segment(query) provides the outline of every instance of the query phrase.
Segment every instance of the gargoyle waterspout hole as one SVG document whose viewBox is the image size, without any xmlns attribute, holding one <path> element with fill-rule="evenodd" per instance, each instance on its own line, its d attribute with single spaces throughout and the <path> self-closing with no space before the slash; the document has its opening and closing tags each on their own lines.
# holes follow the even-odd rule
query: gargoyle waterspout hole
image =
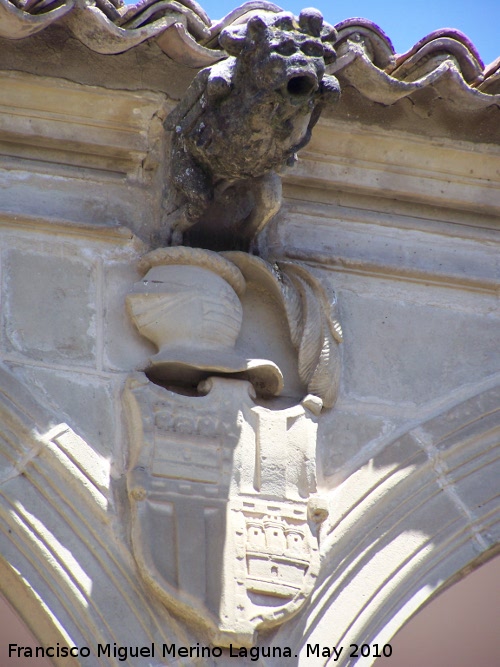
<svg viewBox="0 0 500 667">
<path fill-rule="evenodd" d="M 314 89 L 316 85 L 315 81 L 312 77 L 300 75 L 293 77 L 288 81 L 287 88 L 288 93 L 292 95 L 299 95 L 297 96 L 309 95 Z"/>
</svg>

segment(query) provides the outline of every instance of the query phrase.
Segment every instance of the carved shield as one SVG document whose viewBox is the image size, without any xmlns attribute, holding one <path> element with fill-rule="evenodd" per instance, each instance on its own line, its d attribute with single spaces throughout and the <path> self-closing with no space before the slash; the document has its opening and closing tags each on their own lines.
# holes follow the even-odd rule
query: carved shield
<svg viewBox="0 0 500 667">
<path fill-rule="evenodd" d="M 131 510 L 133 550 L 141 575 L 171 611 L 208 630 L 214 644 L 252 646 L 256 629 L 282 623 L 303 605 L 314 584 L 319 568 L 318 543 L 308 518 L 308 496 L 315 491 L 315 419 L 302 405 L 274 412 L 254 404 L 251 384 L 243 380 L 211 378 L 205 383 L 206 395 L 196 396 L 181 395 L 154 385 L 141 373 L 129 380 L 124 397 L 131 430 L 131 449 L 128 483 Z"/>
</svg>

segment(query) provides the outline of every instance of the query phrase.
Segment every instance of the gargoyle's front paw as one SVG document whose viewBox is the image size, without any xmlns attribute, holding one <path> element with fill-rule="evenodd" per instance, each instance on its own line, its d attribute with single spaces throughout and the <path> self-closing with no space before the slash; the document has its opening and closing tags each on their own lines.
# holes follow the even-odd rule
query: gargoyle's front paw
<svg viewBox="0 0 500 667">
<path fill-rule="evenodd" d="M 336 77 L 332 75 L 325 74 L 321 82 L 320 87 L 320 91 L 321 97 L 324 102 L 328 104 L 337 102 L 340 97 L 340 86 L 338 81 Z"/>
<path fill-rule="evenodd" d="M 215 75 L 210 77 L 208 81 L 206 90 L 207 96 L 210 100 L 221 99 L 227 97 L 231 91 L 231 82 L 223 76 L 219 75 Z"/>
</svg>

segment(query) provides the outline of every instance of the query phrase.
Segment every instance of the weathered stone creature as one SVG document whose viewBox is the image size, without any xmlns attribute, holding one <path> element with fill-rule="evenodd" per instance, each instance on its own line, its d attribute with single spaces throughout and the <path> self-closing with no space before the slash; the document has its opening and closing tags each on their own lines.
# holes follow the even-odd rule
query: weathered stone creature
<svg viewBox="0 0 500 667">
<path fill-rule="evenodd" d="M 248 244 L 276 213 L 281 203 L 281 181 L 276 172 L 284 166 L 293 164 L 298 150 L 307 144 L 324 105 L 339 98 L 339 86 L 335 77 L 325 74 L 325 66 L 336 58 L 332 44 L 336 36 L 335 29 L 323 23 L 322 14 L 314 8 L 301 11 L 298 21 L 289 13 L 254 15 L 247 24 L 227 27 L 220 35 L 220 43 L 229 55 L 227 59 L 200 71 L 177 107 L 166 120 L 166 128 L 173 131 L 172 148 L 172 180 L 179 208 L 172 217 L 173 243 L 180 242 L 185 231 L 199 221 L 208 229 L 207 238 L 221 223 L 222 200 L 231 207 L 230 235 L 242 245 Z"/>
</svg>

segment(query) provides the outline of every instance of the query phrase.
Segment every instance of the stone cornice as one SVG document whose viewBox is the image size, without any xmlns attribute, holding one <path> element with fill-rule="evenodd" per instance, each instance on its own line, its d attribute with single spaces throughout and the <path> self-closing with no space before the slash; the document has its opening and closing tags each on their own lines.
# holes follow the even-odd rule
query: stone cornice
<svg viewBox="0 0 500 667">
<path fill-rule="evenodd" d="M 336 272 L 394 279 L 401 281 L 456 288 L 495 294 L 499 288 L 497 231 L 483 235 L 483 231 L 452 224 L 446 230 L 446 223 L 435 225 L 428 221 L 415 219 L 417 223 L 430 223 L 419 228 L 411 228 L 412 218 L 405 219 L 402 215 L 389 214 L 385 220 L 382 214 L 330 203 L 310 204 L 293 198 L 294 193 L 292 189 L 285 208 L 286 224 L 282 215 L 267 232 L 266 242 L 271 256 L 284 257 L 331 269 Z M 459 236 L 471 229 L 470 236 Z M 374 209 L 378 201 L 372 199 Z M 368 205 L 370 199 L 366 198 L 364 204 Z M 392 203 L 397 210 L 397 202 Z"/>
<path fill-rule="evenodd" d="M 307 147 L 301 151 L 299 163 L 286 175 L 285 182 L 331 190 L 346 190 L 357 193 L 423 203 L 434 206 L 469 210 L 497 215 L 500 208 L 500 151 L 495 145 L 453 141 L 443 138 L 421 137 L 390 129 L 386 130 L 338 120 L 325 119 Z"/>
<path fill-rule="evenodd" d="M 0 72 L 0 86 L 3 90 L 0 105 L 0 142 L 4 153 L 13 157 L 25 158 L 102 172 L 101 177 L 106 173 L 113 173 L 133 175 L 138 171 L 148 151 L 148 138 L 145 130 L 163 105 L 163 96 L 149 91 L 132 92 L 124 91 L 113 91 L 103 88 L 80 85 L 60 79 L 34 76 L 17 72 Z"/>
<path fill-rule="evenodd" d="M 16 72 L 1 72 L 0 139 L 2 195 L 0 209 L 5 215 L 4 222 L 23 220 L 30 226 L 44 226 L 49 219 L 51 224 L 67 226 L 70 234 L 79 226 L 85 236 L 88 226 L 95 225 L 101 228 L 132 227 L 136 233 L 147 239 L 155 216 L 159 217 L 162 187 L 164 133 L 161 120 L 166 115 L 165 96 L 151 92 L 111 91 L 103 87 L 85 86 L 64 80 Z"/>
</svg>

